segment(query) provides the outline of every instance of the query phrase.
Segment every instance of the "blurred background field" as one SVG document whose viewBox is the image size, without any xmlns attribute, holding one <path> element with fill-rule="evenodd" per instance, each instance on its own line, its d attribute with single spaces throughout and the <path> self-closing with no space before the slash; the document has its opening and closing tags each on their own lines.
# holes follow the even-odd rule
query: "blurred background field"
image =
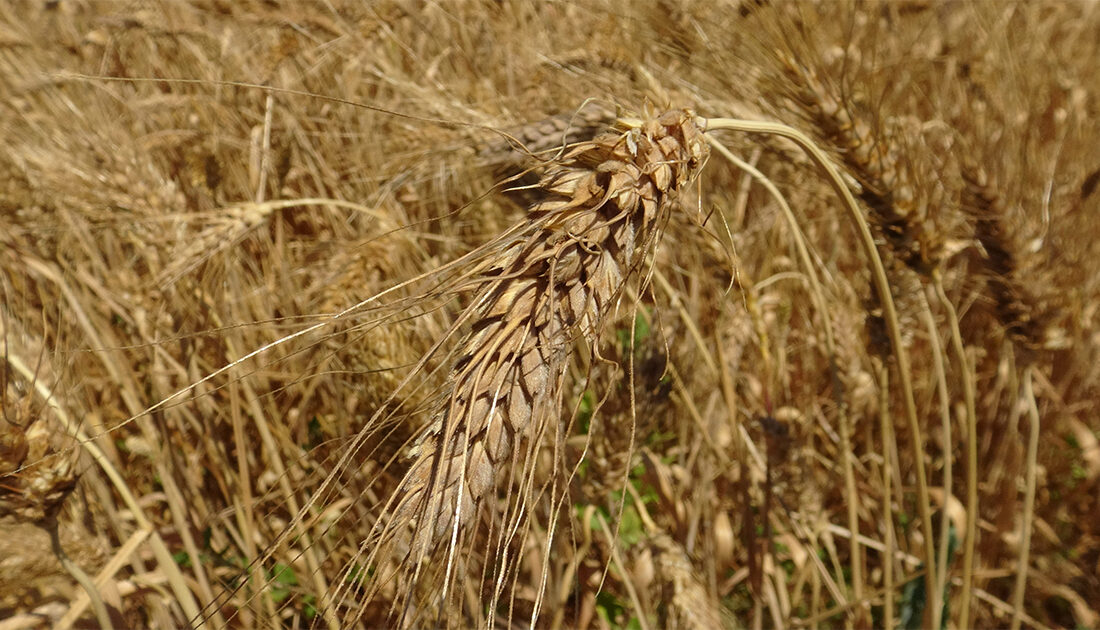
<svg viewBox="0 0 1100 630">
<path fill-rule="evenodd" d="M 452 322 L 460 304 L 416 283 L 344 313 L 361 301 L 458 258 L 523 218 L 524 194 L 497 183 L 529 166 L 494 130 L 524 138 L 566 120 L 584 128 L 586 98 L 607 112 L 687 107 L 701 115 L 784 122 L 807 134 L 833 157 L 871 224 L 898 309 L 903 348 L 891 342 L 869 264 L 833 189 L 796 145 L 770 135 L 714 133 L 772 184 L 798 220 L 795 230 L 767 185 L 715 151 L 665 233 L 647 290 L 626 297 L 598 360 L 578 354 L 567 408 L 579 410 L 568 456 L 584 462 L 568 484 L 569 505 L 535 504 L 532 532 L 511 565 L 506 607 L 485 611 L 476 573 L 446 617 L 451 625 L 485 624 L 563 628 L 760 627 L 919 627 L 942 615 L 944 627 L 1100 628 L 1100 117 L 1100 6 L 1095 2 L 624 2 L 56 1 L 0 3 L 0 628 L 93 627 L 331 627 L 358 614 L 364 627 L 384 627 L 397 583 L 366 600 L 327 605 L 333 585 L 370 581 L 372 569 L 351 562 L 405 468 L 409 441 L 432 419 L 423 411 L 444 382 L 433 373 L 394 405 L 402 410 L 384 428 L 367 422 Z M 353 435 L 369 435 L 370 451 L 341 463 Z M 935 598 L 925 593 L 926 549 L 936 553 Z M 813 273 L 802 264 L 798 241 L 806 242 Z"/>
</svg>

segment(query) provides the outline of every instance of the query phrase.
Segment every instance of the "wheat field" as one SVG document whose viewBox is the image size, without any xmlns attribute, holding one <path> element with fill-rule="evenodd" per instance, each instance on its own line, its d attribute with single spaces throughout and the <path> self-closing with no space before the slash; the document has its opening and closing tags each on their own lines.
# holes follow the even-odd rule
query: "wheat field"
<svg viewBox="0 0 1100 630">
<path fill-rule="evenodd" d="M 503 1 L 27 0 L 0 4 L 0 616 L 0 630 L 52 628 L 974 628 L 1100 628 L 1100 3 L 1082 2 Z"/>
</svg>

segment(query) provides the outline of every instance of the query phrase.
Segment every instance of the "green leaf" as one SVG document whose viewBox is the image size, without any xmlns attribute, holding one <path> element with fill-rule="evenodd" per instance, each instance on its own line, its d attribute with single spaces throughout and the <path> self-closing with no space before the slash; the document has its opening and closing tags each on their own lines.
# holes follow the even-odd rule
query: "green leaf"
<svg viewBox="0 0 1100 630">
<path fill-rule="evenodd" d="M 190 556 L 188 552 L 184 551 L 179 551 L 172 555 L 174 561 L 182 568 L 191 568 L 192 564 Z"/>
<path fill-rule="evenodd" d="M 304 604 L 303 609 L 303 613 L 308 620 L 312 620 L 317 615 L 316 600 L 316 596 L 312 595 L 304 595 L 302 599 Z"/>
<path fill-rule="evenodd" d="M 636 355 L 645 340 L 651 332 L 650 326 L 646 318 L 639 315 L 635 317 L 633 329 L 633 346 Z M 620 329 L 615 332 L 619 342 L 622 355 L 628 355 L 631 349 L 631 337 L 630 332 L 626 329 Z"/>
<path fill-rule="evenodd" d="M 616 597 L 612 594 L 606 591 L 600 591 L 596 597 L 596 607 L 597 615 L 604 621 L 606 625 L 615 628 L 623 628 L 620 622 L 626 615 L 626 609 L 623 603 Z"/>
<path fill-rule="evenodd" d="M 595 407 L 595 396 L 592 390 L 585 390 L 579 402 L 577 418 L 581 428 L 582 433 L 589 434 L 591 419 L 594 413 Z"/>
<path fill-rule="evenodd" d="M 297 586 L 299 582 L 294 571 L 290 566 L 279 563 L 278 562 L 269 573 L 269 577 L 275 582 L 284 585 L 293 586 Z"/>
</svg>

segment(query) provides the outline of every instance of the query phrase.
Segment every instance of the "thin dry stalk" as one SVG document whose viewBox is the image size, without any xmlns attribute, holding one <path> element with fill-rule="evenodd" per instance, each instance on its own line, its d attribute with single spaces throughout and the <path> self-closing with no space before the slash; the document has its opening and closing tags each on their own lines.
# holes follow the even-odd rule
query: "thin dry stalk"
<svg viewBox="0 0 1100 630">
<path fill-rule="evenodd" d="M 884 265 L 876 247 L 870 228 L 860 212 L 852 193 L 844 183 L 835 164 L 810 138 L 798 130 L 782 124 L 731 119 L 711 119 L 706 122 L 709 129 L 725 129 L 743 132 L 766 133 L 786 138 L 796 143 L 825 174 L 830 185 L 841 198 L 850 219 L 857 229 L 860 244 L 870 263 L 874 285 L 882 304 L 888 333 L 894 349 L 893 355 L 896 361 L 914 453 L 915 473 L 917 479 L 918 505 L 922 527 L 926 533 L 924 547 L 924 560 L 929 570 L 926 575 L 926 592 L 933 592 L 933 607 L 938 607 L 934 591 L 935 559 L 935 546 L 932 534 L 932 522 L 924 460 L 923 441 L 916 408 L 909 357 L 903 343 L 897 312 Z"/>
<path fill-rule="evenodd" d="M 616 534 L 601 514 L 597 511 L 593 514 L 601 530 L 605 534 L 612 562 L 615 567 L 624 578 L 622 583 L 627 591 L 632 604 L 639 614 L 637 618 L 642 630 L 650 630 L 644 615 L 644 608 L 638 595 L 637 590 L 629 578 L 630 573 L 622 559 Z"/>
<path fill-rule="evenodd" d="M 97 621 L 103 630 L 113 630 L 114 626 L 102 598 L 96 585 L 88 574 L 66 554 L 61 544 L 56 517 L 51 517 L 46 525 L 50 536 L 52 550 L 62 565 L 82 587 L 92 606 Z"/>
<path fill-rule="evenodd" d="M 947 384 L 945 368 L 946 361 L 929 303 L 926 295 L 921 295 L 922 315 L 925 320 L 932 358 L 933 368 L 939 400 L 943 444 L 951 444 L 953 435 L 950 414 L 950 396 Z M 948 502 L 953 495 L 953 451 L 949 446 L 943 460 L 943 490 L 944 498 L 940 524 L 940 536 L 938 544 L 938 571 L 936 577 L 936 591 L 943 593 L 948 577 L 948 565 L 950 512 L 947 508 Z M 934 625 L 939 622 L 940 613 L 933 611 Z"/>
<path fill-rule="evenodd" d="M 961 371 L 966 413 L 966 447 L 967 451 L 966 486 L 966 507 L 967 521 L 963 544 L 963 572 L 959 611 L 959 627 L 968 627 L 970 623 L 971 594 L 974 577 L 975 552 L 977 535 L 977 521 L 979 517 L 978 460 L 979 447 L 978 442 L 976 400 L 972 363 L 968 356 L 960 327 L 956 309 L 947 296 L 939 272 L 933 272 L 933 288 L 940 304 L 946 311 L 951 330 L 951 346 Z"/>
<path fill-rule="evenodd" d="M 121 544 L 115 554 L 104 566 L 96 576 L 94 581 L 97 587 L 102 587 L 127 563 L 150 534 L 150 529 L 138 529 Z M 91 593 L 87 590 L 77 595 L 68 610 L 54 626 L 55 630 L 68 630 L 74 625 L 90 602 Z"/>
<path fill-rule="evenodd" d="M 1024 506 L 1021 521 L 1020 550 L 1013 596 L 1013 616 L 1011 626 L 1012 630 L 1019 630 L 1024 612 L 1024 596 L 1026 592 L 1034 514 L 1037 468 L 1037 458 L 1040 430 L 1040 417 L 1033 390 L 1033 366 L 1028 366 L 1023 376 L 1023 385 L 1022 400 L 1027 405 L 1029 424 Z"/>
<path fill-rule="evenodd" d="M 884 598 L 884 605 L 882 621 L 884 630 L 891 630 L 895 627 L 894 556 L 896 547 L 892 495 L 894 470 L 893 459 L 890 455 L 891 449 L 897 448 L 893 432 L 893 425 L 888 403 L 888 388 L 889 372 L 884 363 L 876 362 L 877 377 L 881 385 L 880 393 L 881 397 L 879 415 L 883 454 L 882 475 L 883 513 L 889 517 L 883 523 L 885 549 L 882 562 Z"/>
<path fill-rule="evenodd" d="M 472 330 L 451 373 L 451 393 L 438 412 L 438 419 L 417 444 L 414 460 L 386 512 L 392 515 L 382 529 L 381 540 L 391 539 L 400 527 L 413 526 L 410 571 L 415 578 L 430 557 L 445 563 L 443 599 L 458 570 L 456 555 L 467 526 L 472 523 L 485 497 L 495 490 L 500 472 L 509 461 L 524 462 L 539 442 L 558 433 L 560 384 L 575 340 L 595 345 L 606 316 L 612 311 L 624 286 L 646 262 L 670 214 L 672 195 L 692 179 L 707 156 L 707 148 L 691 112 L 672 110 L 619 132 L 609 133 L 573 148 L 539 183 L 545 198 L 531 207 L 527 228 L 504 244 L 498 259 L 481 274 L 480 286 L 460 321 L 472 321 Z"/>
</svg>

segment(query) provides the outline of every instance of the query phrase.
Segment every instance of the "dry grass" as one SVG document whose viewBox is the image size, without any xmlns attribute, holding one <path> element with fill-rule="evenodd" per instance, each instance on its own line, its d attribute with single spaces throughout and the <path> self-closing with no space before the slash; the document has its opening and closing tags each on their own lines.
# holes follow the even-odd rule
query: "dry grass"
<svg viewBox="0 0 1100 630">
<path fill-rule="evenodd" d="M 1100 13 L 1093 3 L 621 3 L 433 3 L 61 2 L 0 5 L 0 257 L 0 627 L 240 627 L 537 626 L 560 628 L 934 626 L 942 615 L 948 627 L 1094 627 L 1100 623 L 1100 424 L 1092 408 L 1100 393 L 1098 168 Z"/>
</svg>

